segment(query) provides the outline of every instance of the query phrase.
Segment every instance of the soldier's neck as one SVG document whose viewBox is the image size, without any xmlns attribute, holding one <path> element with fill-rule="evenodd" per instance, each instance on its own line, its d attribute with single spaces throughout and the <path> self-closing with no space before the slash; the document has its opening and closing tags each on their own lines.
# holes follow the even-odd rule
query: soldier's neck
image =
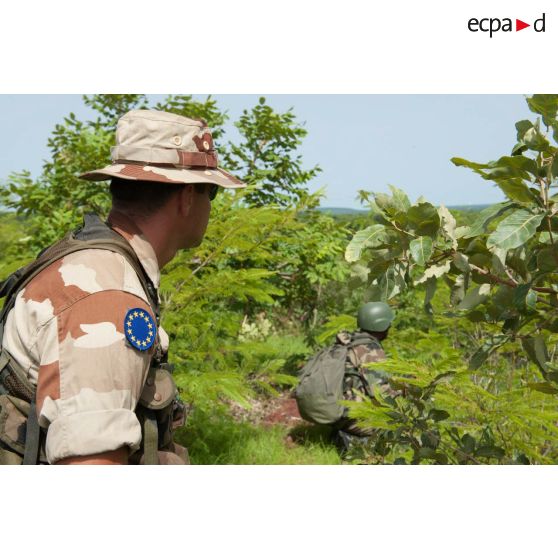
<svg viewBox="0 0 558 558">
<path fill-rule="evenodd" d="M 173 237 L 169 228 L 157 218 L 149 218 L 138 223 L 138 226 L 147 240 L 151 245 L 156 255 L 160 270 L 175 257 L 179 247 L 175 245 Z"/>
<path fill-rule="evenodd" d="M 160 269 L 174 258 L 179 247 L 174 241 L 172 230 L 163 216 L 157 213 L 149 217 L 145 217 L 129 214 L 113 208 L 110 213 L 108 219 L 109 223 L 118 223 L 120 227 L 133 228 L 129 233 L 134 234 L 141 234 L 151 246 L 155 254 L 159 268 Z"/>
</svg>

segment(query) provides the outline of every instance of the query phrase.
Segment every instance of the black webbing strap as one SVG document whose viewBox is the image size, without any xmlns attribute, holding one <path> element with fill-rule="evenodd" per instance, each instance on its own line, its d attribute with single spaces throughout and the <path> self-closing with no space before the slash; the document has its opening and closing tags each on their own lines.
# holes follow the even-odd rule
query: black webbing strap
<svg viewBox="0 0 558 558">
<path fill-rule="evenodd" d="M 35 465 L 38 463 L 40 443 L 40 429 L 38 421 L 35 400 L 32 400 L 26 426 L 26 436 L 23 465 Z"/>
</svg>

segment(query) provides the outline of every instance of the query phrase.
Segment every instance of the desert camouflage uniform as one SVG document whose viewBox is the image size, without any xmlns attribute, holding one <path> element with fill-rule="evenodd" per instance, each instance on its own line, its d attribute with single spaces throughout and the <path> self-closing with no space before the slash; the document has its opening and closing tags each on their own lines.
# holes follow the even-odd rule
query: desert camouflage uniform
<svg viewBox="0 0 558 558">
<path fill-rule="evenodd" d="M 40 273 L 18 294 L 15 305 L 7 317 L 2 345 L 26 371 L 29 379 L 37 387 L 36 400 L 39 425 L 47 430 L 45 450 L 48 462 L 52 463 L 68 457 L 93 455 L 128 446 L 130 455 L 139 448 L 142 437 L 141 427 L 134 412 L 144 386 L 155 347 L 159 345 L 164 352 L 168 349 L 168 336 L 161 327 L 156 333 L 158 342 L 146 351 L 134 350 L 126 340 L 124 318 L 130 308 L 139 308 L 155 321 L 154 312 L 134 270 L 122 255 L 107 250 L 89 249 L 70 254 L 55 262 Z M 154 250 L 131 220 L 122 214 L 113 211 L 109 219 L 111 226 L 129 242 L 155 287 L 159 287 L 160 273 Z M 173 453 L 169 459 L 161 459 L 162 463 L 184 463 Z"/>
</svg>

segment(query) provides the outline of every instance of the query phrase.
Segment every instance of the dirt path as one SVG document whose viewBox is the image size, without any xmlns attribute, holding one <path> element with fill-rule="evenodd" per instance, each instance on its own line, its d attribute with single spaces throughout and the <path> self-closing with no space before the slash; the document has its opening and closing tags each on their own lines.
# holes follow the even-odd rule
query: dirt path
<svg viewBox="0 0 558 558">
<path fill-rule="evenodd" d="M 262 425 L 266 426 L 281 425 L 292 428 L 301 424 L 306 423 L 299 414 L 296 402 L 290 391 L 282 394 L 278 397 L 261 400 L 254 399 L 250 401 L 251 405 L 251 409 L 246 409 L 235 403 L 231 404 L 232 415 L 238 420 L 248 421 L 256 425 Z"/>
</svg>

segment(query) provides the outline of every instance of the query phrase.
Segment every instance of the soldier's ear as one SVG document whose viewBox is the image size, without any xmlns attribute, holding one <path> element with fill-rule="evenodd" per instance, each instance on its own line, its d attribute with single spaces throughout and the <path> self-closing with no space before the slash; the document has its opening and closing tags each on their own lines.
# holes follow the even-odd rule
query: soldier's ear
<svg viewBox="0 0 558 558">
<path fill-rule="evenodd" d="M 190 214 L 192 209 L 194 193 L 194 186 L 191 184 L 183 186 L 185 187 L 179 190 L 177 198 L 179 214 L 183 217 L 188 217 Z"/>
</svg>

